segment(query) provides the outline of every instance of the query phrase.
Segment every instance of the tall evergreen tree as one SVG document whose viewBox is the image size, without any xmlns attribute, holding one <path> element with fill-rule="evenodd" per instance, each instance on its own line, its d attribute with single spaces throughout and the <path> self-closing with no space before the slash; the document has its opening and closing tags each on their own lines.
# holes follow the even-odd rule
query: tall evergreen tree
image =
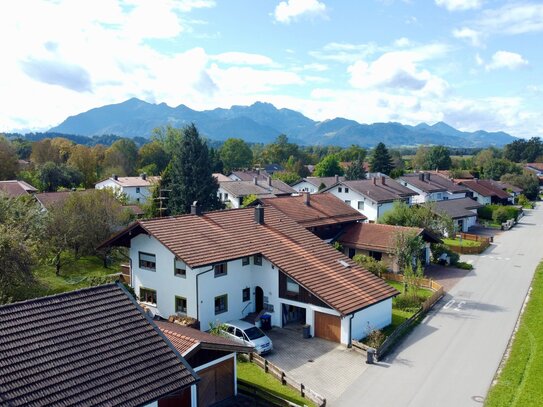
<svg viewBox="0 0 543 407">
<path fill-rule="evenodd" d="M 371 171 L 374 172 L 380 172 L 387 175 L 391 172 L 394 167 L 391 157 L 384 143 L 380 142 L 375 148 L 371 157 L 370 163 Z"/>
<path fill-rule="evenodd" d="M 180 130 L 181 136 L 173 149 L 173 154 L 169 176 L 170 197 L 167 204 L 171 214 L 180 214 L 189 213 L 193 202 L 198 200 L 198 205 L 204 210 L 222 209 L 222 205 L 217 195 L 218 187 L 217 180 L 212 176 L 212 172 L 208 148 L 205 142 L 200 136 L 196 127 L 192 124 Z"/>
<path fill-rule="evenodd" d="M 365 173 L 363 160 L 361 156 L 358 156 L 358 158 L 351 162 L 346 171 L 345 172 L 345 176 L 347 180 L 356 180 L 365 179 Z"/>
</svg>

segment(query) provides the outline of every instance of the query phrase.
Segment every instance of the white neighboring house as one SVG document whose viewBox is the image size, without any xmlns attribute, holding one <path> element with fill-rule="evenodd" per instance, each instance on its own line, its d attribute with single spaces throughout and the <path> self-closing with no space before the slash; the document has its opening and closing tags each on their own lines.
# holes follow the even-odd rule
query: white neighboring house
<svg viewBox="0 0 543 407">
<path fill-rule="evenodd" d="M 158 314 L 166 318 L 175 313 L 195 318 L 200 322 L 200 329 L 205 330 L 218 321 L 226 322 L 243 318 L 257 318 L 263 311 L 270 315 L 272 325 L 282 327 L 291 323 L 309 323 L 312 335 L 345 344 L 365 336 L 368 325 L 377 330 L 391 323 L 391 298 L 399 293 L 383 281 L 357 265 L 345 256 L 273 207 L 261 207 L 201 213 L 195 206 L 191 215 L 138 221 L 101 246 L 128 246 L 131 262 L 131 284 L 142 302 Z"/>
<path fill-rule="evenodd" d="M 412 197 L 412 202 L 415 203 L 435 202 L 438 201 L 452 199 L 458 199 L 466 197 L 467 188 L 458 185 L 440 175 L 429 173 L 431 172 L 422 172 L 418 173 L 406 174 L 399 178 L 398 182 L 402 185 L 416 192 L 418 194 Z"/>
<path fill-rule="evenodd" d="M 308 177 L 304 178 L 291 186 L 298 192 L 308 192 L 314 194 L 319 192 L 319 187 L 323 185 L 327 188 L 341 181 L 345 181 L 345 177 L 337 175 L 333 177 Z"/>
<path fill-rule="evenodd" d="M 476 200 L 467 197 L 462 199 L 440 201 L 435 203 L 434 211 L 439 214 L 444 214 L 451 217 L 453 220 L 456 230 L 462 232 L 468 232 L 470 227 L 476 225 L 477 221 L 477 209 L 484 206 Z"/>
<path fill-rule="evenodd" d="M 96 184 L 95 189 L 112 188 L 116 194 L 126 194 L 129 202 L 143 204 L 147 201 L 152 194 L 151 187 L 160 181 L 160 176 L 148 176 L 145 174 L 141 174 L 137 177 L 122 177 L 115 175 Z"/>
<path fill-rule="evenodd" d="M 266 176 L 262 181 L 255 177 L 250 181 L 227 181 L 219 182 L 219 188 L 217 194 L 222 202 L 232 208 L 239 208 L 242 206 L 244 198 L 249 195 L 253 195 L 259 198 L 264 198 L 280 196 L 289 196 L 297 192 L 287 184 L 280 180 L 276 180 Z"/>
<path fill-rule="evenodd" d="M 411 198 L 417 194 L 408 188 L 401 185 L 397 182 L 385 176 L 382 176 L 364 180 L 343 181 L 321 191 L 331 193 L 351 206 L 367 217 L 370 222 L 375 222 L 388 211 L 393 208 L 394 202 L 398 201 L 402 201 L 409 205 L 412 203 Z"/>
</svg>

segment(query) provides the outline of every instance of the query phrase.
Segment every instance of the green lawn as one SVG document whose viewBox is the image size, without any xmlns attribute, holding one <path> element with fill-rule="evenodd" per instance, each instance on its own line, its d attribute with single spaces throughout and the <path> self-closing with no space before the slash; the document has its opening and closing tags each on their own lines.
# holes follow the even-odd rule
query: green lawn
<svg viewBox="0 0 543 407">
<path fill-rule="evenodd" d="M 543 373 L 543 261 L 536 270 L 529 301 L 521 320 L 518 332 L 516 333 L 509 357 L 499 377 L 496 385 L 490 390 L 485 403 L 486 407 L 521 407 L 541 406 L 543 398 L 543 387 L 542 383 Z"/>
<path fill-rule="evenodd" d="M 282 398 L 299 405 L 316 406 L 309 400 L 302 397 L 298 392 L 287 386 L 282 384 L 281 382 L 269 374 L 265 373 L 261 368 L 253 363 L 238 359 L 237 370 L 238 379 L 239 378 L 246 381 L 274 395 Z M 318 388 L 313 390 L 318 392 Z"/>
<path fill-rule="evenodd" d="M 430 297 L 433 293 L 433 291 L 429 289 L 420 287 L 418 288 L 417 289 L 417 294 L 422 300 L 423 301 Z M 396 289 L 401 293 L 403 293 L 404 288 L 404 284 L 400 282 L 393 281 L 387 280 L 387 283 Z"/>
<path fill-rule="evenodd" d="M 17 288 L 15 292 L 14 301 L 19 301 L 43 296 L 65 292 L 108 282 L 110 280 L 105 276 L 119 272 L 119 261 L 114 262 L 114 264 L 107 268 L 103 267 L 102 259 L 95 256 L 84 256 L 77 260 L 67 255 L 65 258 L 69 262 L 61 268 L 60 276 L 55 275 L 55 267 L 50 264 L 40 264 L 35 266 L 33 270 L 34 281 L 26 285 Z"/>
<path fill-rule="evenodd" d="M 444 244 L 450 246 L 456 246 L 461 247 L 459 246 L 466 247 L 477 247 L 481 246 L 481 242 L 470 240 L 462 239 L 460 242 L 460 239 L 449 239 L 446 238 L 442 239 Z"/>
</svg>

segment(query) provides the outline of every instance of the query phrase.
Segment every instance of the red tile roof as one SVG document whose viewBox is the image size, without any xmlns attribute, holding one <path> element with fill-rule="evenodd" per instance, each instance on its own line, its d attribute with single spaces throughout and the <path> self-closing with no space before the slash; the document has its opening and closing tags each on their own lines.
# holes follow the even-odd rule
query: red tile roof
<svg viewBox="0 0 543 407">
<path fill-rule="evenodd" d="M 333 195 L 327 193 L 310 195 L 305 193 L 299 196 L 294 196 L 271 198 L 260 199 L 263 205 L 267 206 L 271 206 L 279 210 L 301 225 L 307 228 L 311 227 L 343 223 L 347 222 L 360 221 L 368 218 Z"/>
<path fill-rule="evenodd" d="M 397 291 L 377 277 L 357 265 L 350 259 L 273 207 L 265 207 L 265 224 L 257 224 L 254 219 L 255 208 L 249 208 L 209 212 L 200 216 L 189 215 L 138 221 L 100 246 L 129 245 L 129 239 L 139 233 L 147 233 L 153 236 L 192 268 L 201 267 L 260 253 L 302 286 L 343 315 L 351 313 L 379 302 L 396 295 Z"/>
</svg>

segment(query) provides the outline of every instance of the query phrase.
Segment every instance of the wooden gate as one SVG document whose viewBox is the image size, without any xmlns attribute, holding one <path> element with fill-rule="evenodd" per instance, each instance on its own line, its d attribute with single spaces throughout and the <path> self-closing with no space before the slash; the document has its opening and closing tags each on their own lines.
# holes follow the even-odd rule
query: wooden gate
<svg viewBox="0 0 543 407">
<path fill-rule="evenodd" d="M 216 403 L 234 395 L 234 360 L 231 358 L 227 360 L 196 373 L 202 378 L 198 386 L 198 406 L 207 406 Z"/>
<path fill-rule="evenodd" d="M 317 312 L 315 312 L 315 336 L 335 342 L 340 342 L 341 336 L 341 321 L 339 317 L 333 315 Z"/>
</svg>

